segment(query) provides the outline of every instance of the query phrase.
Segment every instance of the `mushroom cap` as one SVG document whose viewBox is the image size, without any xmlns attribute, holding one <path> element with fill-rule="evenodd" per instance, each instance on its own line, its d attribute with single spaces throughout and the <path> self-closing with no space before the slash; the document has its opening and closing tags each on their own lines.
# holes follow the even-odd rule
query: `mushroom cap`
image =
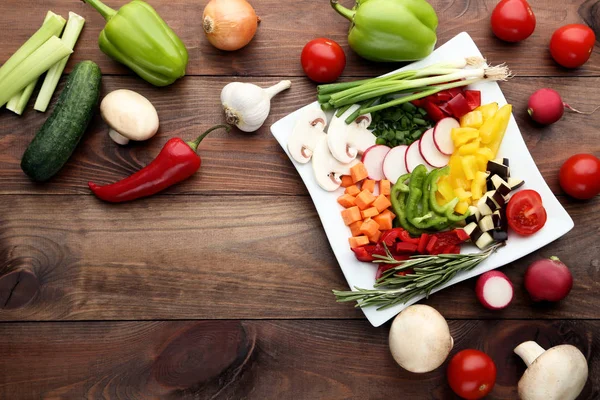
<svg viewBox="0 0 600 400">
<path fill-rule="evenodd" d="M 321 135 L 317 140 L 312 156 L 312 165 L 315 178 L 319 186 L 326 191 L 333 191 L 337 189 L 341 186 L 341 175 L 350 175 L 350 168 L 356 164 L 359 160 L 354 160 L 348 164 L 343 164 L 334 158 L 330 152 L 328 147 L 326 135 Z"/>
<path fill-rule="evenodd" d="M 588 377 L 588 367 L 586 359 L 579 349 L 571 345 L 558 345 L 547 350 L 536 359 L 527 369 L 518 383 L 519 398 L 523 400 L 575 400 L 583 389 Z"/>
<path fill-rule="evenodd" d="M 390 350 L 394 359 L 402 368 L 415 373 L 423 373 L 431 371 L 439 367 L 445 361 L 453 346 L 453 342 L 447 322 L 437 310 L 427 305 L 412 305 L 401 312 L 394 320 L 390 328 L 389 341 Z"/>
<path fill-rule="evenodd" d="M 371 122 L 371 118 L 370 114 L 362 115 L 350 124 L 346 124 L 345 120 L 353 113 L 360 108 L 360 105 L 354 104 L 339 117 L 333 116 L 327 132 L 328 144 L 332 155 L 339 161 L 343 163 L 349 163 L 368 148 L 376 144 L 376 138 L 371 131 L 367 129 Z"/>
<path fill-rule="evenodd" d="M 159 120 L 157 112 L 152 103 L 143 96 L 133 91 L 125 89 L 120 89 L 112 92 L 105 96 L 101 103 L 100 108 L 101 115 L 104 121 L 113 129 L 123 136 L 131 140 L 138 141 L 147 140 L 156 134 L 159 126 Z"/>
<path fill-rule="evenodd" d="M 293 159 L 302 164 L 307 163 L 311 158 L 318 140 L 325 135 L 324 129 L 327 122 L 327 116 L 320 107 L 309 107 L 300 117 L 295 124 L 292 133 L 288 139 L 287 147 Z"/>
</svg>

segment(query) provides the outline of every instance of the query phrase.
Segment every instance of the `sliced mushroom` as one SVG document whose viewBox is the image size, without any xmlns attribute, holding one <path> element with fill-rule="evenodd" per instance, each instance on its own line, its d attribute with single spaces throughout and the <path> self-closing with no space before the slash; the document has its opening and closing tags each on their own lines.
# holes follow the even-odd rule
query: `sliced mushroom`
<svg viewBox="0 0 600 400">
<path fill-rule="evenodd" d="M 311 159 L 314 150 L 319 139 L 325 137 L 324 129 L 327 123 L 327 115 L 318 107 L 311 107 L 299 118 L 294 127 L 292 133 L 288 141 L 288 149 L 293 159 L 302 164 L 307 163 Z"/>
<path fill-rule="evenodd" d="M 334 158 L 330 152 L 327 142 L 327 136 L 323 134 L 317 141 L 312 156 L 312 165 L 316 180 L 320 187 L 327 191 L 334 191 L 341 186 L 341 175 L 350 175 L 350 168 L 354 165 L 358 163 L 358 160 L 354 160 L 347 164 L 343 164 Z"/>
<path fill-rule="evenodd" d="M 423 373 L 431 371 L 439 367 L 445 360 L 453 347 L 453 342 L 447 322 L 437 310 L 427 305 L 412 305 L 401 312 L 394 320 L 390 329 L 389 338 L 390 350 L 394 359 L 402 368 L 415 373 Z"/>
<path fill-rule="evenodd" d="M 533 341 L 527 341 L 516 347 L 513 351 L 521 357 L 528 367 L 518 384 L 518 391 L 520 399 L 525 400 L 574 400 L 582 392 L 588 377 L 588 367 L 586 359 L 579 349 L 571 345 L 559 345 L 546 350 Z"/>
<path fill-rule="evenodd" d="M 152 103 L 143 96 L 133 91 L 125 89 L 120 89 L 112 92 L 105 96 L 101 103 L 100 108 L 102 118 L 110 126 L 109 135 L 117 144 L 126 145 L 130 140 L 139 141 L 147 140 L 155 135 L 159 127 L 159 120 L 157 112 Z"/>
<path fill-rule="evenodd" d="M 355 159 L 358 155 L 363 153 L 370 147 L 375 145 L 376 139 L 372 132 L 367 129 L 371 122 L 371 114 L 366 114 L 358 117 L 355 121 L 350 124 L 346 124 L 345 119 L 360 107 L 360 105 L 353 105 L 339 117 L 334 116 L 330 123 L 327 133 L 329 149 L 334 157 L 339 161 L 343 163 L 348 163 Z"/>
</svg>

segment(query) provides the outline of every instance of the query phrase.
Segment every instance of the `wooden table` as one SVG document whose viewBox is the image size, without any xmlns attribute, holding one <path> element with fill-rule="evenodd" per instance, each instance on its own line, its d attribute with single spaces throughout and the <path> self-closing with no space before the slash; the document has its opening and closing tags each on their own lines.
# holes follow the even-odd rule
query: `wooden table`
<svg viewBox="0 0 600 400">
<path fill-rule="evenodd" d="M 106 126 L 97 115 L 68 165 L 48 184 L 32 184 L 18 167 L 22 153 L 47 116 L 29 108 L 23 117 L 0 110 L 0 306 L 0 398 L 5 399 L 358 399 L 455 399 L 445 381 L 445 366 L 425 375 L 408 374 L 394 363 L 387 348 L 388 325 L 374 329 L 357 308 L 335 302 L 330 290 L 347 288 L 311 201 L 295 169 L 269 132 L 270 124 L 314 99 L 315 87 L 302 73 L 298 56 L 306 41 L 323 35 L 343 44 L 348 58 L 345 80 L 392 71 L 397 65 L 374 64 L 361 60 L 346 47 L 347 22 L 333 12 L 326 1 L 252 0 L 262 21 L 255 39 L 247 48 L 230 54 L 212 49 L 203 35 L 200 21 L 205 0 L 151 0 L 152 4 L 180 36 L 191 53 L 187 76 L 168 88 L 154 88 L 99 52 L 96 39 L 105 22 L 92 8 L 74 0 L 3 0 L 0 4 L 0 60 L 4 60 L 34 32 L 48 9 L 66 16 L 71 10 L 87 18 L 86 26 L 69 65 L 88 58 L 98 63 L 103 71 L 103 94 L 122 87 L 140 92 L 154 103 L 162 120 L 159 134 L 148 142 L 119 147 L 108 138 Z M 501 313 L 484 310 L 475 300 L 473 279 L 454 286 L 424 302 L 438 309 L 448 320 L 456 343 L 453 352 L 472 347 L 490 353 L 498 368 L 497 384 L 489 399 L 516 399 L 516 383 L 526 367 L 511 351 L 521 341 L 534 339 L 546 347 L 568 342 L 580 348 L 589 360 L 590 377 L 580 399 L 600 399 L 600 198 L 583 203 L 565 197 L 556 181 L 560 164 L 573 153 L 590 152 L 600 155 L 600 112 L 590 117 L 567 113 L 561 121 L 545 129 L 532 124 L 525 111 L 528 95 L 540 87 L 554 87 L 573 105 L 587 111 L 600 103 L 600 46 L 596 46 L 589 62 L 578 70 L 563 70 L 551 60 L 547 45 L 553 30 L 562 24 L 586 21 L 600 37 L 600 1 L 531 1 L 538 23 L 534 36 L 519 44 L 506 44 L 492 37 L 488 20 L 496 0 L 451 2 L 436 0 L 432 2 L 440 17 L 439 44 L 466 30 L 491 63 L 507 62 L 516 76 L 502 86 L 533 157 L 549 185 L 575 221 L 575 228 L 560 240 L 502 269 L 516 285 L 514 304 Z M 205 129 L 223 121 L 219 98 L 221 88 L 230 81 L 251 82 L 266 86 L 285 78 L 293 80 L 293 88 L 275 98 L 267 124 L 255 134 L 215 132 L 200 145 L 203 167 L 193 178 L 155 197 L 119 205 L 104 204 L 91 195 L 86 182 L 110 183 L 128 175 L 150 162 L 170 137 L 192 138 Z M 571 267 L 575 282 L 570 297 L 557 305 L 534 305 L 523 288 L 523 273 L 530 261 L 556 255 Z M 113 7 L 124 1 L 108 1 Z"/>
</svg>

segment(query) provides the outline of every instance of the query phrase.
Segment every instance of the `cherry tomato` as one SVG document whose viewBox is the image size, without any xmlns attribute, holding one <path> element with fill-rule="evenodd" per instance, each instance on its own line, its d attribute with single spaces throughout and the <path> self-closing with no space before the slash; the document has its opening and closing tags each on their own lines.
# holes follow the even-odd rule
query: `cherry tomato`
<svg viewBox="0 0 600 400">
<path fill-rule="evenodd" d="M 561 186 L 566 193 L 575 198 L 584 200 L 592 198 L 600 193 L 600 159 L 590 154 L 576 154 L 565 161 L 560 170 L 559 177 L 559 181 Z"/>
<path fill-rule="evenodd" d="M 303 49 L 301 55 L 301 61 L 302 67 L 306 75 L 312 80 L 318 83 L 328 83 L 336 81 L 344 70 L 346 63 L 345 53 L 339 44 L 332 40 L 323 38 L 318 38 L 307 43 Z"/>
<path fill-rule="evenodd" d="M 509 226 L 516 232 L 521 235 L 530 235 L 540 230 L 544 225 L 547 219 L 546 211 L 542 204 L 541 196 L 535 190 L 522 190 L 513 195 L 506 208 L 506 213 Z"/>
<path fill-rule="evenodd" d="M 586 25 L 578 24 L 570 24 L 557 29 L 553 34 L 550 43 L 550 51 L 552 56 L 556 62 L 564 67 L 571 68 L 579 67 L 587 62 L 592 52 L 596 38 L 593 30 Z"/>
<path fill-rule="evenodd" d="M 536 18 L 530 6 L 526 0 L 501 0 L 494 9 L 491 16 L 491 22 L 492 30 L 496 36 L 502 40 L 509 42 L 516 42 L 521 41 L 529 37 L 534 31 L 536 24 Z"/>
<path fill-rule="evenodd" d="M 494 386 L 496 379 L 496 367 L 492 359 L 486 354 L 480 351 L 472 349 L 469 349 L 458 352 L 450 361 L 447 372 L 447 378 L 450 386 L 457 395 L 465 399 L 479 399 L 490 393 Z"/>
</svg>

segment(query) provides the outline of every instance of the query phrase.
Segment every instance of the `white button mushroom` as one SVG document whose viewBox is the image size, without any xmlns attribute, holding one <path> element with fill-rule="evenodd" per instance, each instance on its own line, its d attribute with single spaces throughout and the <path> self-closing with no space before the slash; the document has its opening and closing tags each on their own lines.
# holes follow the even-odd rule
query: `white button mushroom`
<svg viewBox="0 0 600 400">
<path fill-rule="evenodd" d="M 370 147 L 376 145 L 376 138 L 371 131 L 367 129 L 371 122 L 371 115 L 367 114 L 360 116 L 350 124 L 346 124 L 345 119 L 360 107 L 360 105 L 353 105 L 339 117 L 334 116 L 327 131 L 329 149 L 334 157 L 339 161 L 343 163 L 348 163 L 355 159 L 358 155 L 363 153 Z"/>
<path fill-rule="evenodd" d="M 453 342 L 447 322 L 437 310 L 427 305 L 412 305 L 401 312 L 394 320 L 391 326 L 389 336 L 389 344 L 391 353 L 396 362 L 403 368 L 411 372 L 418 373 L 429 372 L 439 367 L 445 360 L 453 347 Z"/>
<path fill-rule="evenodd" d="M 518 384 L 518 391 L 520 399 L 525 400 L 574 400 L 582 392 L 588 377 L 588 367 L 586 359 L 579 349 L 571 345 L 559 345 L 546 350 L 533 341 L 527 341 L 516 347 L 513 351 L 521 357 L 528 367 Z"/>
<path fill-rule="evenodd" d="M 287 146 L 292 158 L 298 162 L 304 164 L 308 162 L 312 157 L 313 152 L 319 139 L 325 138 L 324 129 L 327 123 L 327 117 L 320 107 L 309 107 L 297 121 L 289 138 Z"/>
<path fill-rule="evenodd" d="M 155 135 L 159 126 L 159 120 L 157 112 L 152 103 L 143 96 L 133 91 L 125 89 L 120 89 L 112 92 L 105 96 L 101 103 L 100 108 L 101 115 L 104 121 L 110 126 L 109 135 L 113 141 L 121 145 L 127 144 L 130 140 L 139 141 L 147 140 Z"/>
<path fill-rule="evenodd" d="M 350 175 L 350 168 L 358 163 L 358 160 L 354 160 L 347 164 L 343 164 L 334 158 L 330 152 L 327 142 L 327 137 L 325 135 L 318 138 L 315 148 L 312 155 L 312 165 L 316 180 L 320 187 L 327 191 L 334 191 L 341 186 L 341 175 Z"/>
</svg>

